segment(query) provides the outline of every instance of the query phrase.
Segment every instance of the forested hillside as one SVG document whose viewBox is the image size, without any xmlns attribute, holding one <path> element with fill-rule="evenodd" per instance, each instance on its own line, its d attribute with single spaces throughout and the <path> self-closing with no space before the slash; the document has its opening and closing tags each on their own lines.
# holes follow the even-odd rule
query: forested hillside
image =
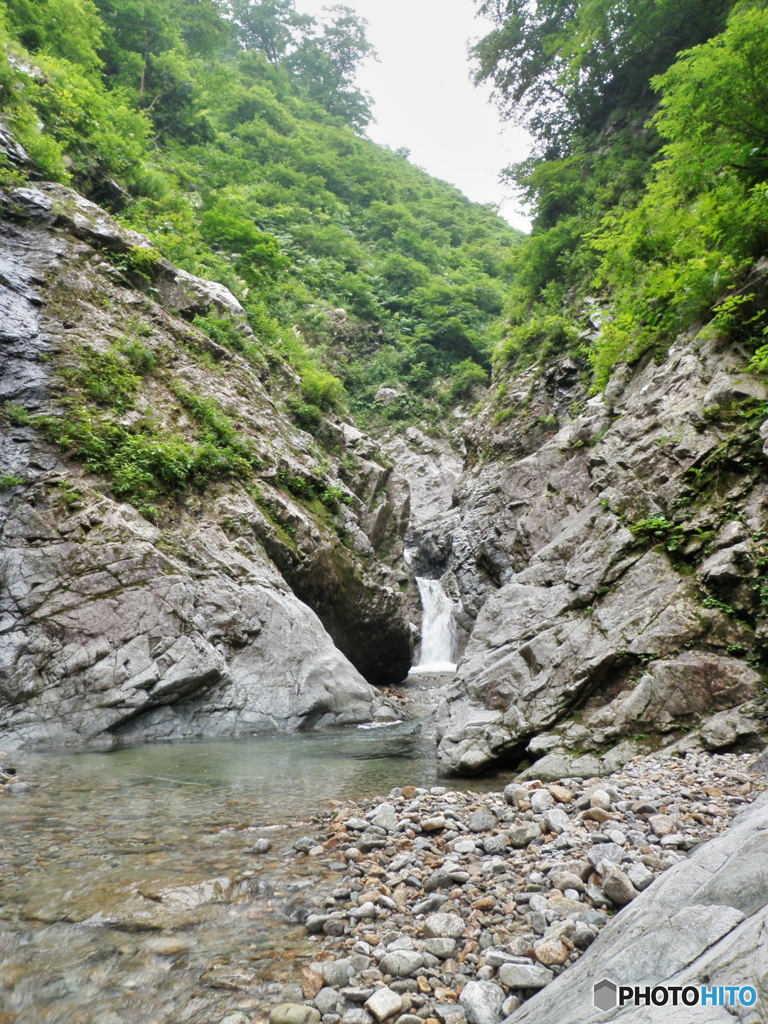
<svg viewBox="0 0 768 1024">
<path fill-rule="evenodd" d="M 292 0 L 250 3 L 245 0 L 17 0 L 0 3 L 0 104 L 9 127 L 34 159 L 42 177 L 70 184 L 152 239 L 157 251 L 188 271 L 225 283 L 244 304 L 262 349 L 288 358 L 302 377 L 301 391 L 291 401 L 298 424 L 316 431 L 323 408 L 350 406 L 367 423 L 441 419 L 443 407 L 485 380 L 510 280 L 510 255 L 521 237 L 489 208 L 470 203 L 453 187 L 431 178 L 409 162 L 406 153 L 383 149 L 364 138 L 372 102 L 355 87 L 355 70 L 371 50 L 362 25 L 346 7 L 330 8 L 320 23 L 296 13 Z M 200 325 L 223 343 L 234 343 L 226 325 L 210 320 Z M 380 385 L 395 386 L 399 394 L 385 405 L 374 401 Z M 9 184 L 19 176 L 8 166 L 0 172 Z"/>
<path fill-rule="evenodd" d="M 505 115 L 526 125 L 537 140 L 534 157 L 507 170 L 535 214 L 533 234 L 514 255 L 515 282 L 506 309 L 511 326 L 496 353 L 499 367 L 518 366 L 564 351 L 589 360 L 592 385 L 601 390 L 617 360 L 634 362 L 650 350 L 660 356 L 680 332 L 713 320 L 714 330 L 746 344 L 759 371 L 766 369 L 764 290 L 749 277 L 768 240 L 768 97 L 765 72 L 768 65 L 768 11 L 762 0 L 644 0 L 629 4 L 591 0 L 544 0 L 533 5 L 517 0 L 486 0 L 480 7 L 497 25 L 474 49 L 477 80 L 491 82 Z M 589 317 L 597 299 L 603 305 L 597 336 Z"/>
</svg>

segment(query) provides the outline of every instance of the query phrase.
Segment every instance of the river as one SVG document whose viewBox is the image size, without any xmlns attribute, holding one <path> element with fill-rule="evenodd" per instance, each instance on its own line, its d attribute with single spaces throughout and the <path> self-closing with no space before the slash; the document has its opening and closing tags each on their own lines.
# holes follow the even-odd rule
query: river
<svg viewBox="0 0 768 1024">
<path fill-rule="evenodd" d="M 338 800 L 384 794 L 397 785 L 435 786 L 437 778 L 432 745 L 399 727 L 252 739 L 238 741 L 149 745 L 106 752 L 26 753 L 7 759 L 31 785 L 31 791 L 0 799 L 0 887 L 0 1024 L 216 1024 L 234 1010 L 244 1009 L 249 1019 L 285 984 L 298 979 L 300 962 L 312 960 L 313 942 L 299 922 L 306 897 L 330 887 L 342 868 L 341 857 L 330 852 L 319 858 L 298 857 L 290 847 L 299 836 L 312 835 L 312 818 Z M 248 851 L 261 836 L 271 840 L 272 851 L 259 857 Z M 487 781 L 471 788 L 494 788 L 505 783 Z"/>
</svg>

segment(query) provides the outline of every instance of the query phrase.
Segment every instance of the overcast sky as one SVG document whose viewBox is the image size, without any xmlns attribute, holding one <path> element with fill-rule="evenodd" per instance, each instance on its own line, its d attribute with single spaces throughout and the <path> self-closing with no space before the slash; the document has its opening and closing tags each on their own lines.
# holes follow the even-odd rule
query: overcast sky
<svg viewBox="0 0 768 1024">
<path fill-rule="evenodd" d="M 467 43 L 485 34 L 491 25 L 476 18 L 474 0 L 340 0 L 368 21 L 367 35 L 378 53 L 379 62 L 369 61 L 358 76 L 359 86 L 373 97 L 375 122 L 367 130 L 372 139 L 395 149 L 406 146 L 411 152 L 410 159 L 434 176 L 452 182 L 474 201 L 499 204 L 502 215 L 516 226 L 527 229 L 527 219 L 517 213 L 517 202 L 499 182 L 499 172 L 506 166 L 528 156 L 528 141 L 524 132 L 501 121 L 488 98 L 489 90 L 474 87 L 470 82 Z M 299 12 L 317 15 L 334 0 L 295 0 Z"/>
</svg>

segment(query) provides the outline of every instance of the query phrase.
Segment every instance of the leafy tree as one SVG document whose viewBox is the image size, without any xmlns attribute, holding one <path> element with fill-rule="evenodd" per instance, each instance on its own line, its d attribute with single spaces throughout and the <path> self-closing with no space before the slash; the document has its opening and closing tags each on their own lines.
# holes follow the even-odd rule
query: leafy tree
<svg viewBox="0 0 768 1024">
<path fill-rule="evenodd" d="M 338 5 L 327 9 L 320 34 L 306 35 L 288 62 L 306 84 L 308 95 L 328 111 L 359 130 L 365 127 L 371 120 L 370 98 L 355 87 L 355 77 L 360 64 L 375 52 L 365 36 L 365 21 L 358 19 L 352 9 Z"/>
<path fill-rule="evenodd" d="M 294 0 L 230 0 L 228 7 L 234 28 L 235 39 L 246 50 L 261 50 L 270 62 L 278 63 L 296 48 L 300 35 L 314 25 L 314 18 L 296 13 Z"/>
<path fill-rule="evenodd" d="M 723 29 L 734 0 L 632 0 L 541 0 L 481 0 L 479 11 L 493 21 L 497 27 L 473 48 L 477 81 L 492 81 L 505 114 L 526 123 L 535 136 L 545 157 L 559 157 L 573 151 L 574 142 L 601 130 L 614 110 L 654 104 L 649 78 L 667 69 L 681 49 L 700 43 Z"/>
</svg>

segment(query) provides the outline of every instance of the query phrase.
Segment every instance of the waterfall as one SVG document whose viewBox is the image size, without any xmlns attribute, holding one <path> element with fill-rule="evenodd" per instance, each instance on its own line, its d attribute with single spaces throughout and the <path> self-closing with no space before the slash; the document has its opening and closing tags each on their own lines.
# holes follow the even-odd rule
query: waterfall
<svg viewBox="0 0 768 1024">
<path fill-rule="evenodd" d="M 432 673 L 455 672 L 456 666 L 454 661 L 455 653 L 455 624 L 453 604 L 443 589 L 440 581 L 416 577 L 423 609 L 421 655 L 419 665 L 412 669 L 412 673 L 428 674 Z"/>
</svg>

